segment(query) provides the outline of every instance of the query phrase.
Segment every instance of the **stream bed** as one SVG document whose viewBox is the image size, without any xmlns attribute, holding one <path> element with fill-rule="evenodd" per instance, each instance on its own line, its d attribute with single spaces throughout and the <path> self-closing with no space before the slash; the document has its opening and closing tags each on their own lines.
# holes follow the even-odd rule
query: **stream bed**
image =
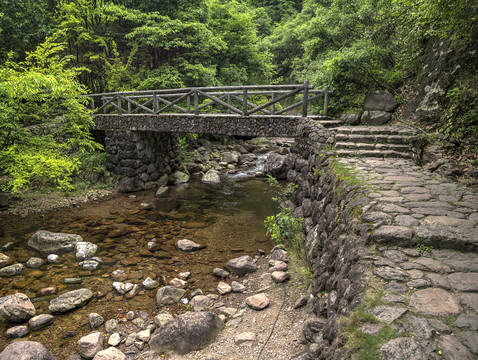
<svg viewBox="0 0 478 360">
<path fill-rule="evenodd" d="M 112 290 L 112 271 L 119 269 L 125 270 L 128 278 L 121 281 L 140 284 L 148 277 L 158 281 L 161 286 L 166 285 L 181 272 L 191 272 L 191 277 L 187 281 L 186 298 L 199 287 L 205 293 L 214 292 L 219 280 L 211 273 L 215 267 L 224 268 L 228 260 L 244 255 L 256 255 L 259 249 L 269 252 L 275 244 L 266 236 L 263 222 L 266 217 L 276 212 L 276 204 L 271 200 L 273 192 L 263 179 L 225 175 L 221 176 L 221 184 L 205 184 L 194 178 L 188 183 L 171 188 L 171 192 L 168 198 L 157 198 L 152 190 L 133 194 L 116 194 L 98 203 L 92 203 L 76 208 L 56 211 L 43 215 L 33 215 L 25 218 L 15 217 L 0 218 L 0 246 L 13 242 L 11 246 L 0 251 L 11 258 L 12 263 L 26 263 L 30 257 L 40 257 L 46 262 L 39 269 L 31 269 L 25 266 L 21 274 L 10 278 L 0 278 L 0 298 L 20 291 L 25 293 L 35 305 L 37 314 L 47 313 L 50 300 L 73 289 L 86 288 L 91 289 L 96 296 L 86 306 L 65 314 L 57 315 L 54 323 L 45 329 L 31 333 L 23 339 L 41 342 L 59 359 L 69 359 L 71 355 L 76 353 L 78 340 L 91 331 L 87 314 L 95 312 L 107 319 L 124 318 L 128 311 L 142 311 L 154 316 L 159 310 L 154 299 L 157 289 L 149 290 L 143 289 L 130 300 Z M 97 270 L 90 271 L 82 269 L 73 253 L 61 254 L 58 263 L 47 263 L 45 255 L 27 247 L 27 241 L 38 230 L 78 234 L 86 241 L 98 244 L 97 256 L 103 261 Z M 179 252 L 176 247 L 176 242 L 184 237 L 207 247 L 199 251 L 190 253 Z M 4 334 L 9 327 L 17 325 L 0 318 L 0 352 L 11 342 Z M 187 305 L 181 304 L 169 309 L 175 313 L 187 312 Z M 38 291 L 50 287 L 57 288 L 53 294 L 43 295 Z M 148 249 L 148 242 L 156 238 L 156 248 Z M 74 284 L 64 284 L 67 278 L 80 279 Z"/>
</svg>

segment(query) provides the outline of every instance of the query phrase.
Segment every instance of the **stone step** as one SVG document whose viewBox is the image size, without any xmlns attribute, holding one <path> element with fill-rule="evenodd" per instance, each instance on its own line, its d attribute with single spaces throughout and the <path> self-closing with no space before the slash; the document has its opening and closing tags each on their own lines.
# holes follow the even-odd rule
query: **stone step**
<svg viewBox="0 0 478 360">
<path fill-rule="evenodd" d="M 406 136 L 396 135 L 374 134 L 343 134 L 339 133 L 335 135 L 336 142 L 347 142 L 358 143 L 375 144 L 379 143 L 384 144 L 407 144 L 408 140 Z"/>
<path fill-rule="evenodd" d="M 336 128 L 341 126 L 342 124 L 343 126 L 343 121 L 339 120 L 319 120 L 318 122 L 324 126 L 326 128 Z"/>
<path fill-rule="evenodd" d="M 333 129 L 340 134 L 348 134 L 369 135 L 373 134 L 382 135 L 394 135 L 411 136 L 416 134 L 415 130 L 407 127 L 393 126 L 341 126 Z"/>
<path fill-rule="evenodd" d="M 342 142 L 337 142 L 334 146 L 338 149 L 344 149 L 367 150 L 392 150 L 400 152 L 408 152 L 409 150 L 408 145 L 400 144 L 378 144 L 364 143 Z"/>
<path fill-rule="evenodd" d="M 337 156 L 342 157 L 360 157 L 383 158 L 396 158 L 413 159 L 412 154 L 404 152 L 397 151 L 391 150 L 356 150 L 342 149 L 335 152 Z"/>
</svg>

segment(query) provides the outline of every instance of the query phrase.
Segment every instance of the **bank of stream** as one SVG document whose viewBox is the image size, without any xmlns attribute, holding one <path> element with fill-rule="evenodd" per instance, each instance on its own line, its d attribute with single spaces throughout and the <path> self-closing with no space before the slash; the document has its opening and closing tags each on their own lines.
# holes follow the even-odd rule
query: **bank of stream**
<svg viewBox="0 0 478 360">
<path fill-rule="evenodd" d="M 28 339 L 42 343 L 59 359 L 65 359 L 76 351 L 78 340 L 91 331 L 88 320 L 88 314 L 93 312 L 100 313 L 105 319 L 124 318 L 128 311 L 144 311 L 153 316 L 158 312 L 155 300 L 156 289 L 150 290 L 143 289 L 130 300 L 112 290 L 112 271 L 119 269 L 125 270 L 128 277 L 122 281 L 140 284 L 149 276 L 164 286 L 181 272 L 190 272 L 186 297 L 196 289 L 214 292 L 218 281 L 211 272 L 216 267 L 223 267 L 229 259 L 243 255 L 255 255 L 259 249 L 269 252 L 275 244 L 266 236 L 263 224 L 265 217 L 275 212 L 275 205 L 271 199 L 272 193 L 263 179 L 223 174 L 220 184 L 206 184 L 194 177 L 189 183 L 173 187 L 168 198 L 157 198 L 153 190 L 133 194 L 115 194 L 102 201 L 90 203 L 76 208 L 29 216 L 24 218 L 9 216 L 0 220 L 3 235 L 1 240 L 2 252 L 10 257 L 11 263 L 25 263 L 32 257 L 41 257 L 46 263 L 37 269 L 25 268 L 21 274 L 10 278 L 0 278 L 0 297 L 23 291 L 32 301 L 38 314 L 47 313 L 50 300 L 65 292 L 81 288 L 91 289 L 95 294 L 94 299 L 84 307 L 56 317 L 54 324 L 41 331 L 29 333 Z M 82 269 L 73 252 L 60 256 L 58 263 L 47 263 L 45 255 L 27 247 L 27 240 L 38 230 L 79 234 L 86 241 L 98 244 L 97 257 L 101 259 L 99 269 L 91 271 Z M 180 252 L 176 247 L 176 241 L 186 238 L 207 246 L 203 250 L 191 253 Z M 5 331 L 14 324 L 1 319 L 0 324 L 0 351 L 12 341 L 5 336 Z M 175 313 L 187 311 L 187 305 L 181 304 L 172 309 Z M 54 293 L 42 296 L 42 289 L 55 287 Z M 155 247 L 149 250 L 147 244 L 157 238 Z M 64 279 L 77 279 L 74 283 L 66 284 Z"/>
</svg>

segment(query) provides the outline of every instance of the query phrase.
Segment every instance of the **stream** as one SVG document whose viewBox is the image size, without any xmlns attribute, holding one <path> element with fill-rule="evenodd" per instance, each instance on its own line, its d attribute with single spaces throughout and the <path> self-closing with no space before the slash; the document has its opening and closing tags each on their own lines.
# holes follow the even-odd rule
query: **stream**
<svg viewBox="0 0 478 360">
<path fill-rule="evenodd" d="M 170 188 L 172 193 L 166 198 L 157 198 L 152 190 L 133 194 L 116 194 L 103 201 L 89 204 L 76 208 L 52 212 L 45 215 L 34 215 L 24 218 L 14 217 L 0 218 L 0 247 L 10 242 L 15 244 L 0 251 L 11 258 L 12 262 L 25 264 L 31 256 L 40 257 L 46 262 L 39 269 L 31 269 L 25 266 L 22 274 L 9 278 L 0 278 L 0 298 L 21 291 L 33 301 L 37 314 L 48 313 L 49 301 L 61 294 L 79 288 L 88 288 L 96 295 L 92 301 L 82 308 L 57 316 L 53 324 L 45 329 L 31 333 L 24 338 L 44 344 L 59 359 L 67 359 L 76 352 L 78 340 L 91 331 L 87 315 L 93 312 L 100 313 L 106 320 L 114 318 L 123 319 L 129 310 L 142 311 L 154 316 L 158 311 L 155 299 L 157 289 L 149 290 L 144 289 L 130 300 L 112 290 L 112 271 L 119 269 L 126 271 L 127 279 L 121 281 L 140 284 L 148 277 L 160 282 L 160 286 L 166 285 L 181 272 L 190 272 L 192 276 L 187 280 L 186 297 L 199 287 L 205 293 L 214 292 L 219 280 L 211 273 L 214 267 L 224 268 L 228 260 L 244 255 L 256 255 L 259 249 L 269 252 L 275 244 L 265 235 L 264 218 L 276 212 L 276 205 L 271 199 L 273 194 L 266 181 L 252 177 L 247 173 L 222 174 L 220 184 L 205 184 L 193 177 L 189 183 Z M 90 271 L 82 269 L 73 253 L 61 254 L 58 263 L 47 263 L 45 255 L 27 247 L 27 241 L 38 230 L 79 234 L 86 241 L 98 244 L 98 252 L 94 255 L 101 259 L 101 266 L 96 270 Z M 207 247 L 199 251 L 190 253 L 179 252 L 176 247 L 176 242 L 184 237 Z M 0 318 L 0 352 L 12 341 L 4 335 L 8 328 L 17 325 Z M 187 311 L 187 305 L 181 304 L 169 309 L 176 314 Z M 40 290 L 50 287 L 56 287 L 54 294 L 44 295 Z M 148 249 L 148 243 L 157 238 L 155 248 Z M 64 283 L 67 278 L 76 278 L 78 283 Z M 254 167 L 253 172 L 262 169 Z"/>
</svg>

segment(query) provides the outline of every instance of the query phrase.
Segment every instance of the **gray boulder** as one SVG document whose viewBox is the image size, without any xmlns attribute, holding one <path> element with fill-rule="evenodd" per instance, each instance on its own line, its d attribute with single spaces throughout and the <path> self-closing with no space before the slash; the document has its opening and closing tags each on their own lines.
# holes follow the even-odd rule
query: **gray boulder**
<svg viewBox="0 0 478 360">
<path fill-rule="evenodd" d="M 364 111 L 379 111 L 392 112 L 397 108 L 398 104 L 392 94 L 387 91 L 376 91 L 368 94 L 366 96 L 363 103 L 363 107 Z"/>
<path fill-rule="evenodd" d="M 126 360 L 127 358 L 125 354 L 116 348 L 114 347 L 109 347 L 108 349 L 102 350 L 97 353 L 93 359 L 94 360 Z"/>
<path fill-rule="evenodd" d="M 201 181 L 207 183 L 220 183 L 220 180 L 219 175 L 216 171 L 212 170 L 210 170 L 204 174 Z"/>
<path fill-rule="evenodd" d="M 84 260 L 85 259 L 93 256 L 96 252 L 98 248 L 98 246 L 97 245 L 90 242 L 85 242 L 81 241 L 76 244 L 76 258 L 80 260 Z"/>
<path fill-rule="evenodd" d="M 187 173 L 180 171 L 176 171 L 172 176 L 172 180 L 175 185 L 183 184 L 188 182 L 190 178 L 190 177 Z"/>
<path fill-rule="evenodd" d="M 167 305 L 173 305 L 177 303 L 183 296 L 186 292 L 186 290 L 177 288 L 173 286 L 165 286 L 157 290 L 156 296 L 156 300 L 158 307 L 164 306 Z"/>
<path fill-rule="evenodd" d="M 79 353 L 83 358 L 88 359 L 93 359 L 96 354 L 103 349 L 103 334 L 100 332 L 93 332 L 83 337 L 78 341 Z"/>
<path fill-rule="evenodd" d="M 273 152 L 267 159 L 264 170 L 266 174 L 268 174 L 274 177 L 279 180 L 283 180 L 287 179 L 288 165 L 287 160 L 287 156 L 278 154 Z"/>
<path fill-rule="evenodd" d="M 71 291 L 61 295 L 58 297 L 50 301 L 49 310 L 53 313 L 63 313 L 83 306 L 90 301 L 93 296 L 93 292 L 88 289 L 84 288 Z"/>
<path fill-rule="evenodd" d="M 34 331 L 38 331 L 47 327 L 51 325 L 55 321 L 55 317 L 53 315 L 47 314 L 41 314 L 30 319 L 28 323 L 31 330 Z"/>
<path fill-rule="evenodd" d="M 257 267 L 253 260 L 250 256 L 246 255 L 230 260 L 227 265 L 228 270 L 233 273 L 240 276 L 253 272 L 257 270 Z"/>
<path fill-rule="evenodd" d="M 391 119 L 391 114 L 387 112 L 371 110 L 372 111 L 364 111 L 361 118 L 361 123 L 365 125 L 382 125 L 388 123 Z"/>
<path fill-rule="evenodd" d="M 121 178 L 115 185 L 115 189 L 119 192 L 124 193 L 128 193 L 140 191 L 144 190 L 145 188 L 144 182 L 139 179 L 136 177 L 126 177 L 128 176 Z"/>
<path fill-rule="evenodd" d="M 209 312 L 194 312 L 180 315 L 173 320 L 168 322 L 153 335 L 149 344 L 151 349 L 161 354 L 173 351 L 181 354 L 185 354 L 191 351 L 199 350 L 211 343 L 223 327 L 223 323 L 216 314 Z"/>
<path fill-rule="evenodd" d="M 33 268 L 35 269 L 40 267 L 44 264 L 44 260 L 40 259 L 42 258 L 35 257 L 31 257 L 26 263 L 26 266 L 29 268 Z"/>
<path fill-rule="evenodd" d="M 359 125 L 360 123 L 360 116 L 359 114 L 351 113 L 345 113 L 340 116 L 340 120 L 349 125 Z"/>
<path fill-rule="evenodd" d="M 17 341 L 7 346 L 0 354 L 0 360 L 56 360 L 45 346 L 37 342 L 29 341 Z"/>
<path fill-rule="evenodd" d="M 34 316 L 36 311 L 34 306 L 30 300 L 25 294 L 21 293 L 17 293 L 10 296 L 6 297 L 5 301 L 1 302 L 0 307 L 0 315 L 9 321 L 16 322 L 22 322 L 28 320 Z"/>
<path fill-rule="evenodd" d="M 29 240 L 27 245 L 39 251 L 49 254 L 55 253 L 70 252 L 75 250 L 75 247 L 78 242 L 83 241 L 82 237 L 74 234 L 58 233 L 49 232 L 49 231 L 40 230 L 35 233 Z"/>
<path fill-rule="evenodd" d="M 0 253 L 0 268 L 8 264 L 10 260 L 10 257 L 2 253 Z"/>
</svg>

